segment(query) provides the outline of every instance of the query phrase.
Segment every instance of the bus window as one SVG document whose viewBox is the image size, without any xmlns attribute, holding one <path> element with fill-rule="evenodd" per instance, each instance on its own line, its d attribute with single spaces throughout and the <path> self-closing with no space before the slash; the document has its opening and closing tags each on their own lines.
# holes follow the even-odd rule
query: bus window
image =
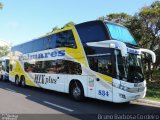
<svg viewBox="0 0 160 120">
<path fill-rule="evenodd" d="M 38 61 L 34 63 L 30 63 L 28 62 L 24 63 L 24 68 L 26 72 L 31 73 L 45 73 L 54 74 L 52 73 L 57 74 L 73 74 L 78 75 L 82 74 L 82 72 L 81 65 L 78 63 L 72 61 L 64 60 L 51 60 L 49 61 Z"/>
<path fill-rule="evenodd" d="M 94 71 L 98 72 L 102 74 L 112 76 L 113 71 L 112 68 L 111 56 L 95 56 L 93 57 L 88 57 L 89 64 L 91 69 Z"/>
<path fill-rule="evenodd" d="M 68 72 L 67 70 L 68 74 L 70 74 L 81 75 L 82 73 L 82 69 L 80 63 L 75 62 L 71 61 L 66 61 L 67 66 L 68 70 Z"/>
<path fill-rule="evenodd" d="M 75 48 L 76 48 L 76 45 L 75 40 L 73 34 L 74 33 L 70 30 L 69 32 L 68 30 L 67 39 L 66 47 Z"/>
<path fill-rule="evenodd" d="M 56 47 L 63 47 L 76 48 L 76 44 L 73 34 L 74 33 L 70 30 L 62 32 L 56 34 Z"/>
<path fill-rule="evenodd" d="M 53 73 L 51 74 L 56 73 L 57 73 L 56 65 L 56 61 L 54 60 L 52 61 L 45 61 L 44 66 L 45 64 L 45 70 L 46 72 L 44 73 L 50 73 L 48 74 Z"/>
<path fill-rule="evenodd" d="M 54 34 L 50 36 L 48 36 L 48 40 L 46 44 L 47 46 L 46 45 L 47 48 L 45 49 L 54 49 L 55 48 L 56 40 L 56 35 Z"/>
<path fill-rule="evenodd" d="M 104 22 L 98 21 L 94 22 L 96 21 L 92 22 L 89 22 L 84 24 L 80 24 L 76 25 L 76 28 L 82 42 L 83 43 L 92 42 L 96 42 L 104 40 L 106 40 L 110 39 L 109 35 L 103 23 Z"/>
</svg>

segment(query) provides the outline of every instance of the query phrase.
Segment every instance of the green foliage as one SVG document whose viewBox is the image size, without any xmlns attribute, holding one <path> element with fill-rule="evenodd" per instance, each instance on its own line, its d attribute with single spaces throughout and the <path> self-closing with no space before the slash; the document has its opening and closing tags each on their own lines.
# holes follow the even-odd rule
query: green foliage
<svg viewBox="0 0 160 120">
<path fill-rule="evenodd" d="M 68 27 L 75 25 L 75 23 L 71 21 L 71 22 L 66 23 L 62 28 Z M 54 32 L 61 29 L 61 28 L 60 28 L 57 26 L 55 26 L 52 30 L 52 32 Z"/>
<path fill-rule="evenodd" d="M 111 13 L 113 14 L 106 15 L 105 19 L 109 21 L 115 22 L 118 23 L 125 25 L 127 21 L 128 21 L 133 17 L 125 13 Z"/>
<path fill-rule="evenodd" d="M 65 27 L 63 28 L 68 27 L 75 25 L 75 23 L 71 21 L 72 22 L 69 22 L 63 26 Z"/>
<path fill-rule="evenodd" d="M 52 32 L 57 31 L 55 30 L 59 30 L 61 29 L 57 26 L 55 26 L 52 30 Z"/>
<path fill-rule="evenodd" d="M 148 99 L 160 101 L 160 82 L 152 82 L 148 83 L 148 84 L 147 88 L 148 86 L 147 90 L 146 99 Z"/>
<path fill-rule="evenodd" d="M 156 69 L 160 69 L 160 48 L 156 50 L 155 51 L 156 55 L 156 59 L 155 68 Z M 159 74 L 160 76 L 160 71 Z M 158 67 L 159 65 L 159 68 Z"/>
<path fill-rule="evenodd" d="M 152 74 L 155 74 L 153 73 L 160 65 L 160 1 L 154 1 L 150 6 L 146 6 L 141 9 L 139 13 L 137 13 L 133 16 L 129 15 L 125 13 L 114 13 L 104 16 L 98 18 L 101 20 L 106 20 L 111 21 L 122 24 L 123 25 L 127 27 L 131 32 L 135 38 L 141 48 L 146 48 L 152 50 L 156 53 L 157 59 L 155 64 L 153 64 L 153 69 L 151 69 L 152 62 L 151 64 L 150 56 L 146 54 L 145 57 L 146 57 L 145 60 L 144 66 L 147 66 L 145 70 L 145 73 L 147 73 L 147 79 L 148 79 L 152 78 Z"/>
<path fill-rule="evenodd" d="M 9 47 L 7 46 L 3 46 L 5 47 L 0 47 L 0 58 L 4 56 L 7 56 L 9 52 Z"/>
<path fill-rule="evenodd" d="M 155 50 L 155 46 L 160 46 L 160 43 L 157 41 L 160 41 L 160 1 L 155 1 L 151 6 L 147 6 L 142 8 L 139 14 L 139 18 L 142 22 L 143 26 L 143 31 L 141 32 L 145 31 L 143 32 L 147 33 L 148 37 L 147 35 L 146 37 L 143 41 L 145 42 L 143 43 L 147 45 L 146 46 L 148 49 Z M 146 43 L 146 39 L 148 40 Z"/>
<path fill-rule="evenodd" d="M 153 73 L 160 65 L 160 1 L 154 1 L 150 6 L 146 6 L 142 8 L 138 15 L 139 17 L 139 21 L 141 21 L 141 30 L 142 38 L 140 40 L 140 46 L 149 49 L 153 50 L 156 54 L 157 58 L 157 60 L 155 64 L 153 64 L 153 69 L 151 69 L 151 64 L 150 60 L 148 60 L 146 61 L 146 65 L 148 65 L 148 70 L 147 70 L 149 75 L 148 77 L 152 79 L 152 74 L 155 74 Z"/>
<path fill-rule="evenodd" d="M 3 5 L 0 1 L 0 9 L 3 9 Z"/>
</svg>

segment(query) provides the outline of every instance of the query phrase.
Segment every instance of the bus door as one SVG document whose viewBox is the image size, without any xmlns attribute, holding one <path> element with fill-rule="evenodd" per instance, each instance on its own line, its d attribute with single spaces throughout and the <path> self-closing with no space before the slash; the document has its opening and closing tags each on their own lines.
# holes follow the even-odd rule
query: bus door
<svg viewBox="0 0 160 120">
<path fill-rule="evenodd" d="M 88 80 L 87 87 L 88 85 L 87 89 L 88 93 L 88 97 L 95 98 L 96 98 L 96 76 L 94 75 L 90 75 L 88 76 Z"/>
<path fill-rule="evenodd" d="M 88 58 L 90 66 L 91 69 L 95 71 L 95 73 L 93 73 L 97 76 L 94 78 L 95 82 L 94 80 L 95 88 L 95 94 L 96 98 L 104 100 L 108 100 L 111 101 L 112 99 L 112 84 L 111 86 L 112 77 L 108 77 L 111 76 L 112 76 L 113 69 L 112 68 L 112 61 L 111 63 L 112 59 L 111 54 L 105 54 L 101 55 L 97 55 L 89 57 Z"/>
</svg>

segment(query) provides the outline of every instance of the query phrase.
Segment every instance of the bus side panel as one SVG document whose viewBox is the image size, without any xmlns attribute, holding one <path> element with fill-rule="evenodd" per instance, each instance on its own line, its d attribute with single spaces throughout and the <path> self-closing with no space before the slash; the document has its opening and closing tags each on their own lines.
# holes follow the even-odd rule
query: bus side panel
<svg viewBox="0 0 160 120">
<path fill-rule="evenodd" d="M 20 80 L 21 76 L 24 76 L 26 84 L 27 85 L 36 87 L 37 86 L 31 79 L 31 77 L 30 79 L 24 70 L 23 65 L 19 60 L 15 59 L 10 59 L 10 68 L 9 75 L 9 79 L 11 82 L 15 82 L 16 75 L 18 78 L 20 82 Z"/>
<path fill-rule="evenodd" d="M 67 79 L 69 80 L 65 80 L 66 84 L 65 85 L 65 92 L 68 93 L 69 93 L 69 88 L 71 81 L 75 80 L 80 82 L 82 85 L 84 92 L 84 96 L 87 97 L 88 96 L 87 89 L 87 78 L 89 77 L 82 75 L 68 75 Z"/>
<path fill-rule="evenodd" d="M 87 87 L 88 97 L 92 98 L 96 98 L 96 76 L 94 75 L 91 76 L 90 74 L 88 77 L 87 83 Z"/>
<path fill-rule="evenodd" d="M 96 81 L 96 93 L 95 91 L 96 95 L 96 98 L 102 100 L 108 101 L 112 101 L 113 91 L 112 93 L 112 88 L 111 84 L 104 80 L 105 79 L 101 79 L 98 81 Z"/>
</svg>

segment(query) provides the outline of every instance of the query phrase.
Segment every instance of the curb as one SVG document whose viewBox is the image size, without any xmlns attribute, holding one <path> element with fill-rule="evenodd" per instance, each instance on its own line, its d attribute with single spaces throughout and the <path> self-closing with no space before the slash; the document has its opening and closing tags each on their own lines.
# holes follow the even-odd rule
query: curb
<svg viewBox="0 0 160 120">
<path fill-rule="evenodd" d="M 144 103 L 157 106 L 160 107 L 160 102 L 156 101 L 149 100 L 143 99 L 140 99 L 136 100 L 133 102 Z"/>
</svg>

